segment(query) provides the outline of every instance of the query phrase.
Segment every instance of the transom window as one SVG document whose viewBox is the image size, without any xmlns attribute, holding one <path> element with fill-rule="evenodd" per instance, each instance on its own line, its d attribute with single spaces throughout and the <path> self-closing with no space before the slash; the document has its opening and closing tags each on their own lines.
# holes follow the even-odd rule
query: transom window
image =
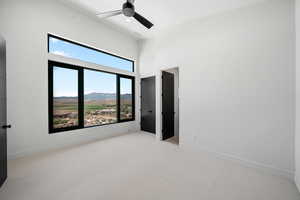
<svg viewBox="0 0 300 200">
<path fill-rule="evenodd" d="M 108 67 L 110 67 L 126 71 L 133 72 L 134 70 L 134 62 L 131 60 L 102 51 L 98 50 L 94 48 L 90 47 L 71 41 L 52 35 L 48 34 L 48 52 L 54 54 L 62 56 L 81 60 L 87 62 L 89 62 Z"/>
</svg>

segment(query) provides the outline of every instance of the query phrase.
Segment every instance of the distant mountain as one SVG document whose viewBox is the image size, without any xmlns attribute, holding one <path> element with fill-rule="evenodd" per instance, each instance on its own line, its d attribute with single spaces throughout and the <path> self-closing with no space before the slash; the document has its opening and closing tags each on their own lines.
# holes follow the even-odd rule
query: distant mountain
<svg viewBox="0 0 300 200">
<path fill-rule="evenodd" d="M 131 100 L 132 96 L 131 94 L 122 94 L 121 97 L 121 99 L 126 100 L 124 99 L 128 100 Z"/>
<path fill-rule="evenodd" d="M 116 99 L 116 94 L 110 93 L 89 93 L 84 95 L 84 99 L 89 101 L 102 100 L 111 100 Z M 78 98 L 76 97 L 67 97 L 61 96 L 63 97 L 55 97 L 55 99 L 60 100 L 73 100 Z M 122 96 L 121 94 L 121 99 L 131 99 L 131 94 L 123 94 Z"/>
<path fill-rule="evenodd" d="M 85 100 L 111 100 L 116 98 L 116 94 L 110 93 L 88 93 L 90 94 L 85 94 L 84 97 Z"/>
</svg>

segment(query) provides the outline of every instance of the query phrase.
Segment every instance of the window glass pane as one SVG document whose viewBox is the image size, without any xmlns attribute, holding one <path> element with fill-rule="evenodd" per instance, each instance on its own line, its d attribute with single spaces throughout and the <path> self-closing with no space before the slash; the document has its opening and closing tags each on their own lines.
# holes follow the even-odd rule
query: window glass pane
<svg viewBox="0 0 300 200">
<path fill-rule="evenodd" d="M 116 123 L 117 121 L 117 110 L 116 89 L 116 80 L 117 76 L 115 74 L 111 74 L 107 73 L 90 70 L 84 70 L 84 123 L 86 127 L 89 126 L 101 125 L 105 124 Z"/>
<path fill-rule="evenodd" d="M 98 51 L 85 47 L 75 44 L 70 42 L 55 38 L 56 37 L 49 36 L 49 52 L 55 54 L 80 60 L 97 64 L 101 65 L 115 68 L 132 72 L 133 70 L 133 62 L 128 60 L 124 59 L 111 55 Z"/>
<path fill-rule="evenodd" d="M 120 78 L 120 116 L 121 120 L 126 120 L 131 119 L 133 118 L 132 113 L 132 79 L 124 78 Z"/>
<path fill-rule="evenodd" d="M 65 128 L 69 127 L 78 126 L 78 71 L 70 69 L 53 66 L 53 128 Z"/>
</svg>

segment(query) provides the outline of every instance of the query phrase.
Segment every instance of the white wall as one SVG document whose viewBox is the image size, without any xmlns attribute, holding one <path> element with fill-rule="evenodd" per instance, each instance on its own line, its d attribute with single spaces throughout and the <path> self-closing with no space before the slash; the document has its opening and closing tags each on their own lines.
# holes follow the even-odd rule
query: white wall
<svg viewBox="0 0 300 200">
<path fill-rule="evenodd" d="M 8 157 L 12 158 L 59 147 L 113 136 L 132 131 L 138 130 L 138 122 L 132 122 L 60 133 L 48 135 L 48 80 L 47 34 L 48 32 L 96 47 L 107 51 L 130 59 L 137 60 L 138 54 L 138 45 L 135 39 L 113 30 L 78 12 L 56 1 L 46 0 L 28 0 L 24 1 L 12 0 L 1 0 L 0 5 L 0 34 L 4 36 L 7 42 L 7 60 L 8 114 L 8 122 L 12 124 L 12 129 L 8 131 Z M 139 113 L 137 113 L 137 119 L 139 119 Z"/>
<path fill-rule="evenodd" d="M 179 66 L 180 76 L 180 147 L 197 151 L 204 150 L 216 153 L 249 165 L 265 169 L 292 178 L 294 171 L 294 133 L 295 95 L 294 26 L 294 0 L 271 0 L 249 7 L 240 9 L 186 24 L 173 29 L 157 38 L 145 42 L 140 57 L 140 70 L 142 75 L 157 74 L 157 83 L 160 83 L 160 70 L 167 68 Z M 160 107 L 157 103 L 157 119 L 158 125 L 157 133 L 161 134 L 160 129 Z M 161 91 L 161 85 L 157 86 L 157 95 L 159 98 Z"/>
<path fill-rule="evenodd" d="M 300 107 L 299 103 L 300 99 L 300 0 L 296 0 L 295 12 L 296 20 L 295 18 L 296 24 L 296 117 L 295 144 L 295 181 L 297 185 L 299 190 L 300 190 L 300 140 Z"/>
</svg>

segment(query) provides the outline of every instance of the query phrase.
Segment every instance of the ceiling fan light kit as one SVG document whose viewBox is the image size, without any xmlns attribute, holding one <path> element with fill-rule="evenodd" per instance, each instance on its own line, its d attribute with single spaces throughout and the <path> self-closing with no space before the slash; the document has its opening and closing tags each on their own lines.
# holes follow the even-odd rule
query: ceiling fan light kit
<svg viewBox="0 0 300 200">
<path fill-rule="evenodd" d="M 114 11 L 106 12 L 98 14 L 99 17 L 106 18 L 122 14 L 127 17 L 132 17 L 136 19 L 136 20 L 147 28 L 150 29 L 153 25 L 151 22 L 136 12 L 135 11 L 134 0 L 126 0 L 128 1 L 124 3 L 122 7 L 122 10 L 118 10 Z"/>
<path fill-rule="evenodd" d="M 122 12 L 125 16 L 129 17 L 133 17 L 135 13 L 135 9 L 134 5 L 128 2 L 124 3 L 123 6 Z"/>
</svg>

